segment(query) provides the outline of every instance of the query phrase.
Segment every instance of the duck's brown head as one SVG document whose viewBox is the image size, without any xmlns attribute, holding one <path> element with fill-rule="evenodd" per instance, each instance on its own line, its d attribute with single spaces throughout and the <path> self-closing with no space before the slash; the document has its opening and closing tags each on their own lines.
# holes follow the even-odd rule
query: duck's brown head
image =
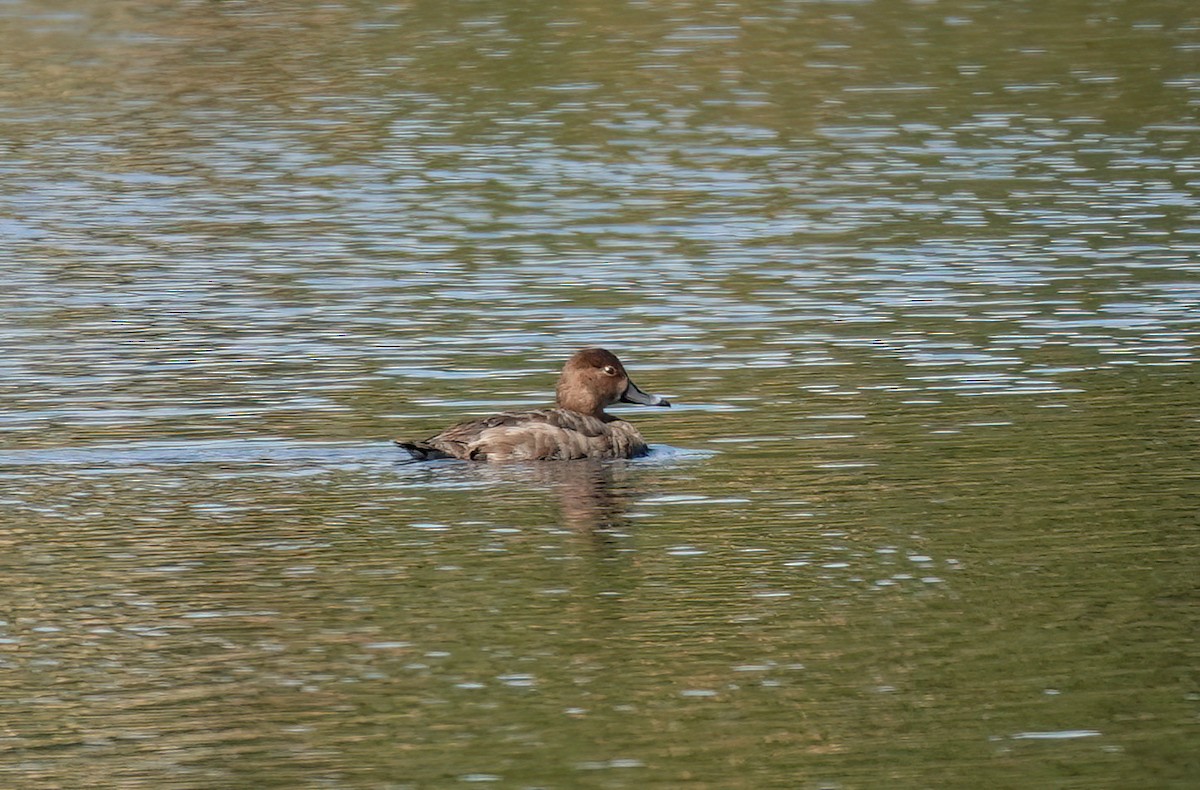
<svg viewBox="0 0 1200 790">
<path fill-rule="evenodd" d="M 608 350 L 597 348 L 588 348 L 575 353 L 565 364 L 556 389 L 557 407 L 597 417 L 602 417 L 604 408 L 618 402 L 627 402 L 655 406 L 671 406 L 668 401 L 658 396 L 645 393 L 632 382 L 619 359 Z"/>
</svg>

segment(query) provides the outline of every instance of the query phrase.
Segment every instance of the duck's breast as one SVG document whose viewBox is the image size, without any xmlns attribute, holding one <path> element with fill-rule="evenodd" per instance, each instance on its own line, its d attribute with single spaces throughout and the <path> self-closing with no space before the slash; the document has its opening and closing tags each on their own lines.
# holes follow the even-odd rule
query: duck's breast
<svg viewBox="0 0 1200 790">
<path fill-rule="evenodd" d="M 503 419 L 493 418 L 483 425 L 468 448 L 468 457 L 477 460 L 499 461 L 542 460 L 565 460 L 585 458 L 627 458 L 642 454 L 646 451 L 645 442 L 635 427 L 622 420 L 605 421 L 594 417 L 560 409 L 502 415 Z"/>
</svg>

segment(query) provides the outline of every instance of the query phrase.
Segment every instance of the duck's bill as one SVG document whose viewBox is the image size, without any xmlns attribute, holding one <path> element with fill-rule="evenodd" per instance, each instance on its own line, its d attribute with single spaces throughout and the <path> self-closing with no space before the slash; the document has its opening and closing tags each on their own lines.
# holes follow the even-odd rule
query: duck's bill
<svg viewBox="0 0 1200 790">
<path fill-rule="evenodd" d="M 671 404 L 665 399 L 659 396 L 646 393 L 639 388 L 630 380 L 620 399 L 621 402 L 632 403 L 651 406 L 658 406 L 669 407 Z"/>
</svg>

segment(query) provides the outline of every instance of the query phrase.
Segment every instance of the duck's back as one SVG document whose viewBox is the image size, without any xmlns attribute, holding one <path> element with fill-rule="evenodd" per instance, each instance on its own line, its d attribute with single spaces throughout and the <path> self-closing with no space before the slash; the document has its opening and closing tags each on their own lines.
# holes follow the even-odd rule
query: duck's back
<svg viewBox="0 0 1200 790">
<path fill-rule="evenodd" d="M 507 412 L 455 425 L 423 442 L 397 442 L 415 458 L 426 459 L 446 457 L 485 461 L 566 460 L 585 458 L 630 458 L 645 454 L 648 449 L 639 431 L 630 423 L 615 418 L 603 419 L 563 409 L 546 409 L 526 412 Z"/>
</svg>

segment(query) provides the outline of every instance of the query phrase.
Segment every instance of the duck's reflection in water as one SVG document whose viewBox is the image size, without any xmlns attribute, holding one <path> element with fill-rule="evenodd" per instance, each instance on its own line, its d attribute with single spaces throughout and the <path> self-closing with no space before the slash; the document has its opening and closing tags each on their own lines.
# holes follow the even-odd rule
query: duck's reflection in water
<svg viewBox="0 0 1200 790">
<path fill-rule="evenodd" d="M 482 471 L 490 478 L 501 478 L 507 484 L 518 483 L 552 492 L 558 499 L 561 525 L 581 533 L 594 535 L 601 538 L 626 530 L 630 523 L 627 512 L 634 495 L 633 477 L 624 460 L 579 459 L 570 461 L 525 463 L 488 467 Z"/>
<path fill-rule="evenodd" d="M 559 499 L 562 523 L 569 528 L 599 536 L 626 529 L 629 524 L 627 513 L 632 494 L 629 477 L 623 464 L 602 461 L 585 460 L 554 465 L 558 467 L 545 473 L 553 477 L 552 483 Z"/>
</svg>

